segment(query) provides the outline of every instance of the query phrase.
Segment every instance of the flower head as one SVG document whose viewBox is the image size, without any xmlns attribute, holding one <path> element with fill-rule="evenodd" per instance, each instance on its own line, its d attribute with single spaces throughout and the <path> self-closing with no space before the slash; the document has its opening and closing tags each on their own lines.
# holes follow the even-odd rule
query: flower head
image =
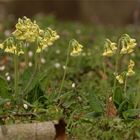
<svg viewBox="0 0 140 140">
<path fill-rule="evenodd" d="M 54 42 L 58 39 L 59 39 L 59 36 L 56 31 L 55 31 L 50 28 L 49 28 L 45 31 L 42 30 L 39 37 L 37 39 L 38 44 L 38 48 L 37 48 L 36 52 L 39 53 L 47 47 L 53 45 Z"/>
<path fill-rule="evenodd" d="M 4 48 L 3 44 L 0 44 L 0 49 L 3 49 Z"/>
<path fill-rule="evenodd" d="M 71 41 L 70 40 L 70 45 L 72 48 L 72 50 L 70 54 L 72 56 L 76 56 L 80 55 L 83 49 L 83 47 L 79 42 L 74 39 Z"/>
<path fill-rule="evenodd" d="M 19 55 L 24 54 L 24 52 L 22 48 L 22 42 L 18 43 L 15 43 L 15 41 L 13 37 L 10 37 L 6 39 L 3 43 L 3 48 L 5 52 L 15 54 L 15 55 Z"/>
<path fill-rule="evenodd" d="M 29 42 L 34 42 L 38 36 L 39 34 L 39 29 L 40 31 L 38 24 L 37 26 L 36 21 L 33 22 L 28 18 L 24 16 L 21 20 L 19 17 L 18 22 L 15 27 L 16 27 L 16 29 L 12 34 L 17 38 L 15 39 L 21 40 L 25 40 Z"/>
<path fill-rule="evenodd" d="M 108 39 L 107 38 L 104 46 L 105 46 L 105 49 L 103 53 L 103 56 L 108 56 L 109 57 L 113 55 L 113 53 L 114 55 L 117 49 L 116 45 L 118 45 L 116 43 L 112 42 Z"/>
<path fill-rule="evenodd" d="M 133 69 L 135 65 L 134 61 L 132 60 L 131 59 L 128 66 L 128 70 L 126 75 L 129 76 L 131 76 L 135 74 L 134 70 Z"/>
<path fill-rule="evenodd" d="M 131 38 L 129 35 L 126 34 L 124 35 L 123 36 L 121 39 L 121 42 L 122 48 L 120 52 L 120 54 L 128 54 L 133 52 L 135 47 L 136 47 L 137 44 L 135 39 Z"/>
<path fill-rule="evenodd" d="M 124 82 L 124 78 L 123 74 L 119 74 L 121 75 L 117 75 L 116 78 L 120 84 L 123 84 Z"/>
</svg>

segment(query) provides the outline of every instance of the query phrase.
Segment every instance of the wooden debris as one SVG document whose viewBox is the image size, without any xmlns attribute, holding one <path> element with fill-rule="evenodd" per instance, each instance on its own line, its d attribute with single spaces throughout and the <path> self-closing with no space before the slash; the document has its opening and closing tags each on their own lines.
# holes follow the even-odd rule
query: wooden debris
<svg viewBox="0 0 140 140">
<path fill-rule="evenodd" d="M 64 119 L 60 119 L 58 124 L 55 125 L 56 133 L 56 135 L 55 140 L 67 140 L 66 129 L 66 121 L 65 123 Z"/>
</svg>

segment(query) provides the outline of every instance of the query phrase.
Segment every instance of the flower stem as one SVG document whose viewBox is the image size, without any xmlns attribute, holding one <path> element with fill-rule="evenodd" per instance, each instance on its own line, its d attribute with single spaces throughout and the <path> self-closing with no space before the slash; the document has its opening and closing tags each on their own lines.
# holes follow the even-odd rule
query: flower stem
<svg viewBox="0 0 140 140">
<path fill-rule="evenodd" d="M 23 90 L 22 99 L 27 93 L 27 91 L 33 81 L 34 78 L 37 73 L 38 69 L 38 55 L 35 51 L 34 58 L 34 64 L 35 62 L 34 66 L 34 70 L 27 84 L 26 85 L 25 89 Z M 36 50 L 36 49 L 35 48 L 35 50 Z"/>
<path fill-rule="evenodd" d="M 14 69 L 15 75 L 14 84 L 15 94 L 18 99 L 18 57 L 15 53 L 14 58 Z"/>
<path fill-rule="evenodd" d="M 25 43 L 24 56 L 26 65 L 26 69 L 28 66 L 28 52 L 27 47 L 27 43 Z"/>
<path fill-rule="evenodd" d="M 126 75 L 124 86 L 124 94 L 126 98 L 127 88 L 127 83 L 128 77 Z"/>
<path fill-rule="evenodd" d="M 119 59 L 119 57 L 117 53 L 116 56 L 117 54 L 116 58 L 115 67 L 115 73 L 114 84 L 113 88 L 114 86 L 113 90 L 115 91 L 117 82 L 116 75 L 118 72 Z"/>
<path fill-rule="evenodd" d="M 67 67 L 69 60 L 70 48 L 70 44 L 69 42 L 68 52 L 67 50 L 67 55 L 66 59 L 64 72 L 62 80 L 59 91 L 59 95 L 61 93 L 64 83 L 64 82 L 66 75 L 67 71 Z"/>
<path fill-rule="evenodd" d="M 119 67 L 120 55 L 121 43 L 120 44 L 121 40 L 119 38 L 118 44 L 118 48 L 116 54 L 115 68 L 115 75 L 114 79 L 113 92 L 113 98 L 114 100 L 114 96 L 117 84 L 116 73 L 117 75 Z"/>
</svg>

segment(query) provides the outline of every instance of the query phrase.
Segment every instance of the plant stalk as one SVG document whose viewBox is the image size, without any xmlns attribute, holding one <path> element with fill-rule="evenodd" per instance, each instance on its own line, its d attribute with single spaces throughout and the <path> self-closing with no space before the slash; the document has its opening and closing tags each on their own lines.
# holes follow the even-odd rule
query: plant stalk
<svg viewBox="0 0 140 140">
<path fill-rule="evenodd" d="M 14 56 L 14 73 L 15 71 L 14 77 L 15 75 L 14 84 L 15 94 L 18 99 L 19 94 L 18 96 L 18 79 L 19 81 L 18 75 L 19 77 L 18 72 L 18 55 L 16 53 Z"/>
<path fill-rule="evenodd" d="M 67 71 L 67 68 L 69 60 L 70 48 L 70 44 L 69 42 L 68 52 L 67 50 L 67 55 L 66 59 L 64 72 L 62 80 L 59 91 L 59 95 L 61 93 L 64 83 Z"/>
<path fill-rule="evenodd" d="M 126 76 L 124 86 L 124 94 L 126 98 L 127 92 L 127 84 L 128 78 L 126 74 Z"/>
<path fill-rule="evenodd" d="M 114 100 L 114 96 L 117 84 L 116 73 L 117 75 L 119 67 L 120 55 L 121 43 L 120 44 L 121 40 L 119 38 L 118 45 L 118 49 L 116 55 L 115 69 L 115 75 L 113 89 L 113 98 Z"/>
<path fill-rule="evenodd" d="M 27 47 L 27 43 L 25 43 L 24 53 L 25 63 L 26 65 L 26 69 L 28 66 L 28 52 Z"/>
</svg>

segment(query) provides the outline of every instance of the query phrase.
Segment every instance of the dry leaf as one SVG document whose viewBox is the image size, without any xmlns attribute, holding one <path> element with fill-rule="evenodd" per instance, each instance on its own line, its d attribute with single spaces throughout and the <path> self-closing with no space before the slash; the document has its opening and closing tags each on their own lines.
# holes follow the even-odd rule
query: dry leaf
<svg viewBox="0 0 140 140">
<path fill-rule="evenodd" d="M 106 108 L 106 116 L 112 118 L 116 117 L 117 115 L 117 110 L 113 102 L 112 97 L 109 97 L 108 101 L 107 99 Z"/>
</svg>

